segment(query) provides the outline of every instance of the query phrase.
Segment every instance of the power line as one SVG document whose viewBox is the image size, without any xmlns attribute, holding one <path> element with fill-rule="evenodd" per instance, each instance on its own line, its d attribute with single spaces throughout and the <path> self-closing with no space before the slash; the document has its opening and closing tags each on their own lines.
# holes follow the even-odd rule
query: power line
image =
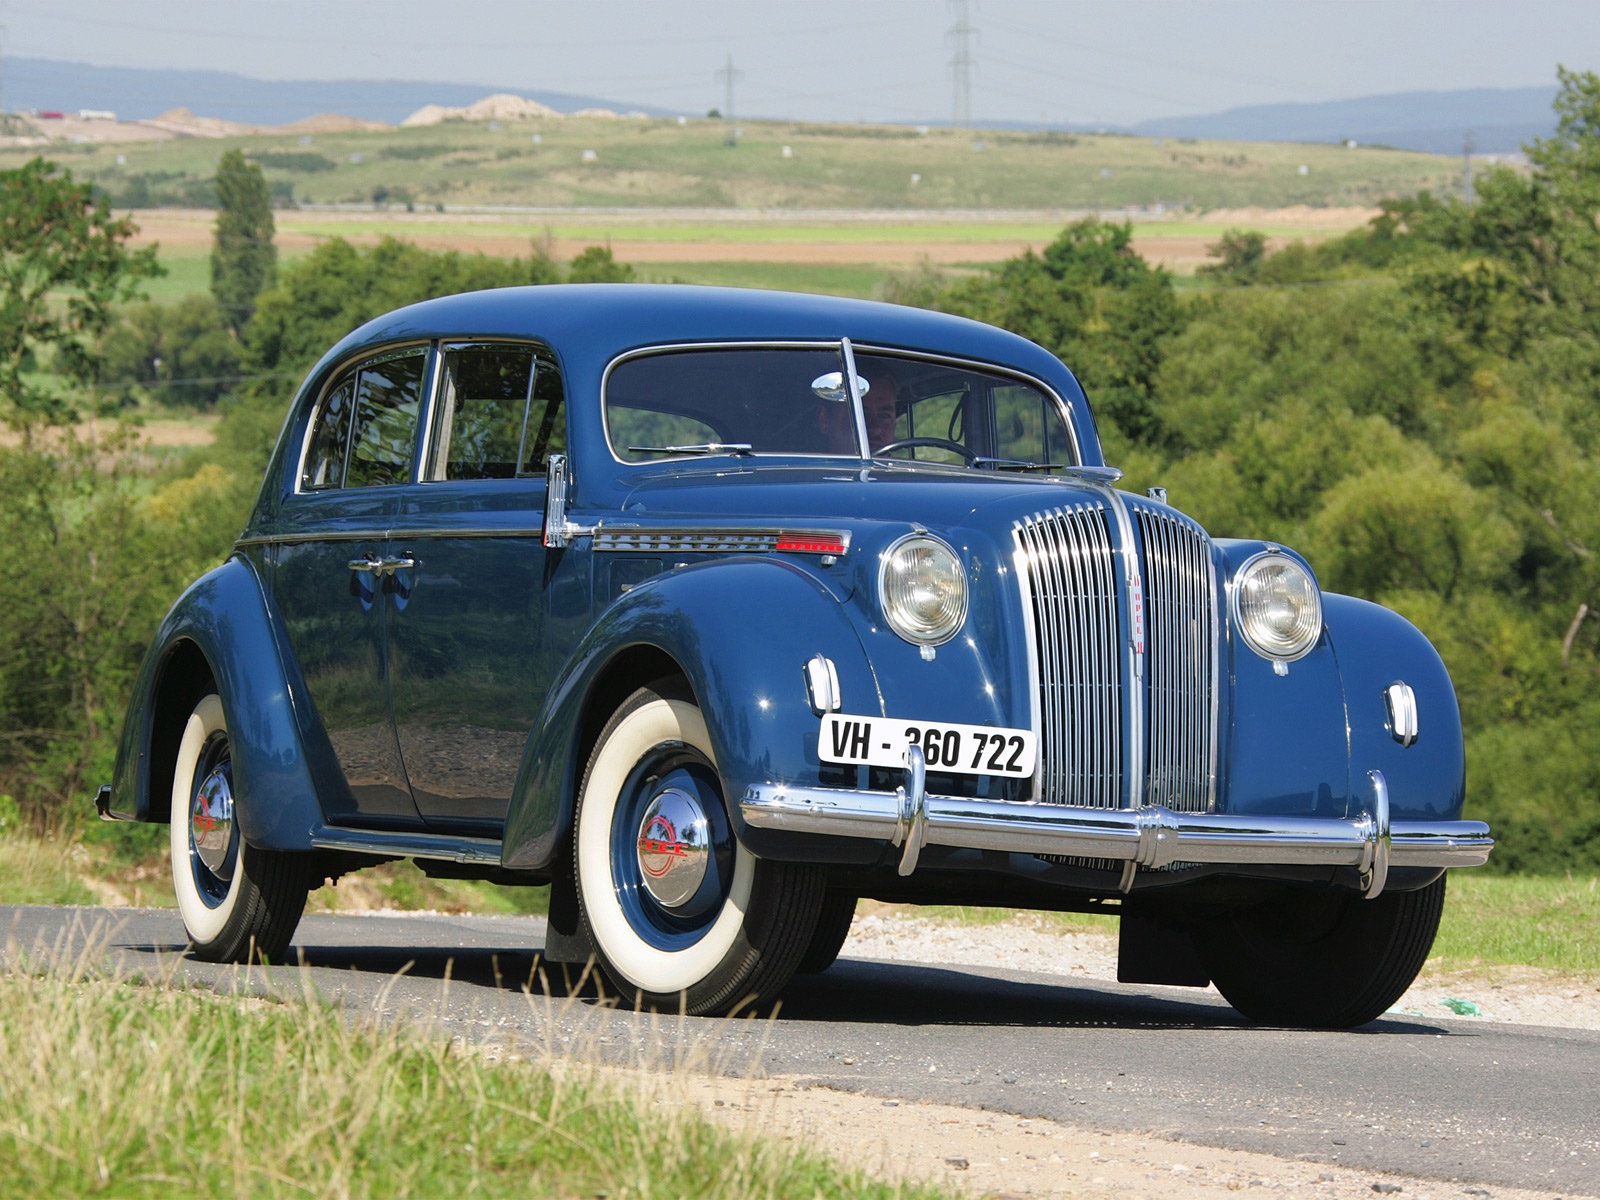
<svg viewBox="0 0 1600 1200">
<path fill-rule="evenodd" d="M 953 122 L 958 129 L 965 129 L 971 126 L 971 78 L 973 63 L 971 44 L 977 32 L 970 23 L 968 17 L 968 0 L 948 0 L 955 14 L 955 25 L 946 33 L 955 46 L 950 65 L 954 86 L 953 109 Z"/>
<path fill-rule="evenodd" d="M 731 145 L 735 143 L 734 122 L 734 87 L 736 82 L 743 77 L 743 72 L 735 69 L 731 52 L 727 56 L 726 65 L 715 73 L 715 77 L 725 84 L 725 102 L 722 116 L 726 126 L 725 143 Z"/>
</svg>

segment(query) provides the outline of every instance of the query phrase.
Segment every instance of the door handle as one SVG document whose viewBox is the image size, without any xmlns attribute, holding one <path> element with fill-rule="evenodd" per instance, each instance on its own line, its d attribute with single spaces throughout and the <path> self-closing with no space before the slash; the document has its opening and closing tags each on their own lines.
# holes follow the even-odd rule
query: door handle
<svg viewBox="0 0 1600 1200">
<path fill-rule="evenodd" d="M 370 553 L 359 558 L 351 559 L 348 564 L 349 571 L 360 573 L 371 573 L 379 577 L 395 575 L 398 571 L 414 569 L 417 565 L 415 557 L 408 553 L 397 556 L 380 558 Z"/>
</svg>

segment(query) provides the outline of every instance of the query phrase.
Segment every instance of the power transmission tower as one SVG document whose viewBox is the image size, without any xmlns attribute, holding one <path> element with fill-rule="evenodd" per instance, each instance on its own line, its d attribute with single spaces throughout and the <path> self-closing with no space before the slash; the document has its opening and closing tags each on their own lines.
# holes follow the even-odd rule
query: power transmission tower
<svg viewBox="0 0 1600 1200">
<path fill-rule="evenodd" d="M 971 77 L 973 66 L 972 43 L 978 34 L 968 19 L 968 0 L 948 0 L 955 14 L 955 25 L 946 33 L 954 47 L 950 65 L 953 81 L 953 118 L 957 128 L 966 129 L 971 125 Z"/>
<path fill-rule="evenodd" d="M 736 82 L 743 77 L 743 72 L 734 68 L 731 52 L 727 58 L 726 65 L 715 72 L 715 78 L 725 84 L 725 99 L 722 115 L 725 122 L 725 144 L 734 145 L 736 140 L 734 126 L 734 87 Z"/>
<path fill-rule="evenodd" d="M 1474 134 L 1470 131 L 1465 134 L 1463 141 L 1463 163 L 1462 196 L 1463 203 L 1470 205 L 1474 199 L 1472 157 L 1476 149 Z"/>
</svg>

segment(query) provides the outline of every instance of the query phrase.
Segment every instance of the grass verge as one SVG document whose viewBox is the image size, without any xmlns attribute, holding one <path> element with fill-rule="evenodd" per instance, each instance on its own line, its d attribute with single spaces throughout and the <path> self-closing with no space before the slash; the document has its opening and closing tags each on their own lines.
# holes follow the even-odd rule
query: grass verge
<svg viewBox="0 0 1600 1200">
<path fill-rule="evenodd" d="M 77 905 L 95 903 L 95 895 L 83 881 L 82 874 L 92 861 L 91 851 L 81 844 L 63 839 L 44 840 L 14 835 L 0 835 L 0 904 Z"/>
<path fill-rule="evenodd" d="M 1452 873 L 1440 931 L 1432 954 L 1446 970 L 1476 966 L 1529 966 L 1553 970 L 1582 972 L 1600 976 L 1600 878 L 1579 876 L 1551 877 L 1501 876 L 1472 871 Z"/>
<path fill-rule="evenodd" d="M 341 1014 L 316 1002 L 246 1001 L 98 976 L 80 967 L 29 971 L 12 950 L 12 966 L 0 974 L 0 1127 L 0 1197 L 228 1195 L 318 1197 L 382 1196 L 567 1197 L 588 1196 L 744 1198 L 935 1197 L 946 1193 L 881 1183 L 780 1142 L 739 1138 L 714 1128 L 694 1110 L 627 1095 L 568 1065 L 559 1070 L 515 1057 L 503 1060 L 389 1029 L 349 1025 Z"/>
</svg>

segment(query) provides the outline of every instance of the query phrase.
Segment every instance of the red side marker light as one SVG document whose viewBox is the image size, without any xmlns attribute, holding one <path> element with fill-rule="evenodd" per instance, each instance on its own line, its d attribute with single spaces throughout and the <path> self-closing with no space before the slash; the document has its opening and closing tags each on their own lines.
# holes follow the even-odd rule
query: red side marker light
<svg viewBox="0 0 1600 1200">
<path fill-rule="evenodd" d="M 780 534 L 776 544 L 777 551 L 820 554 L 844 554 L 847 548 L 843 539 L 835 536 L 824 536 L 789 534 Z"/>
</svg>

